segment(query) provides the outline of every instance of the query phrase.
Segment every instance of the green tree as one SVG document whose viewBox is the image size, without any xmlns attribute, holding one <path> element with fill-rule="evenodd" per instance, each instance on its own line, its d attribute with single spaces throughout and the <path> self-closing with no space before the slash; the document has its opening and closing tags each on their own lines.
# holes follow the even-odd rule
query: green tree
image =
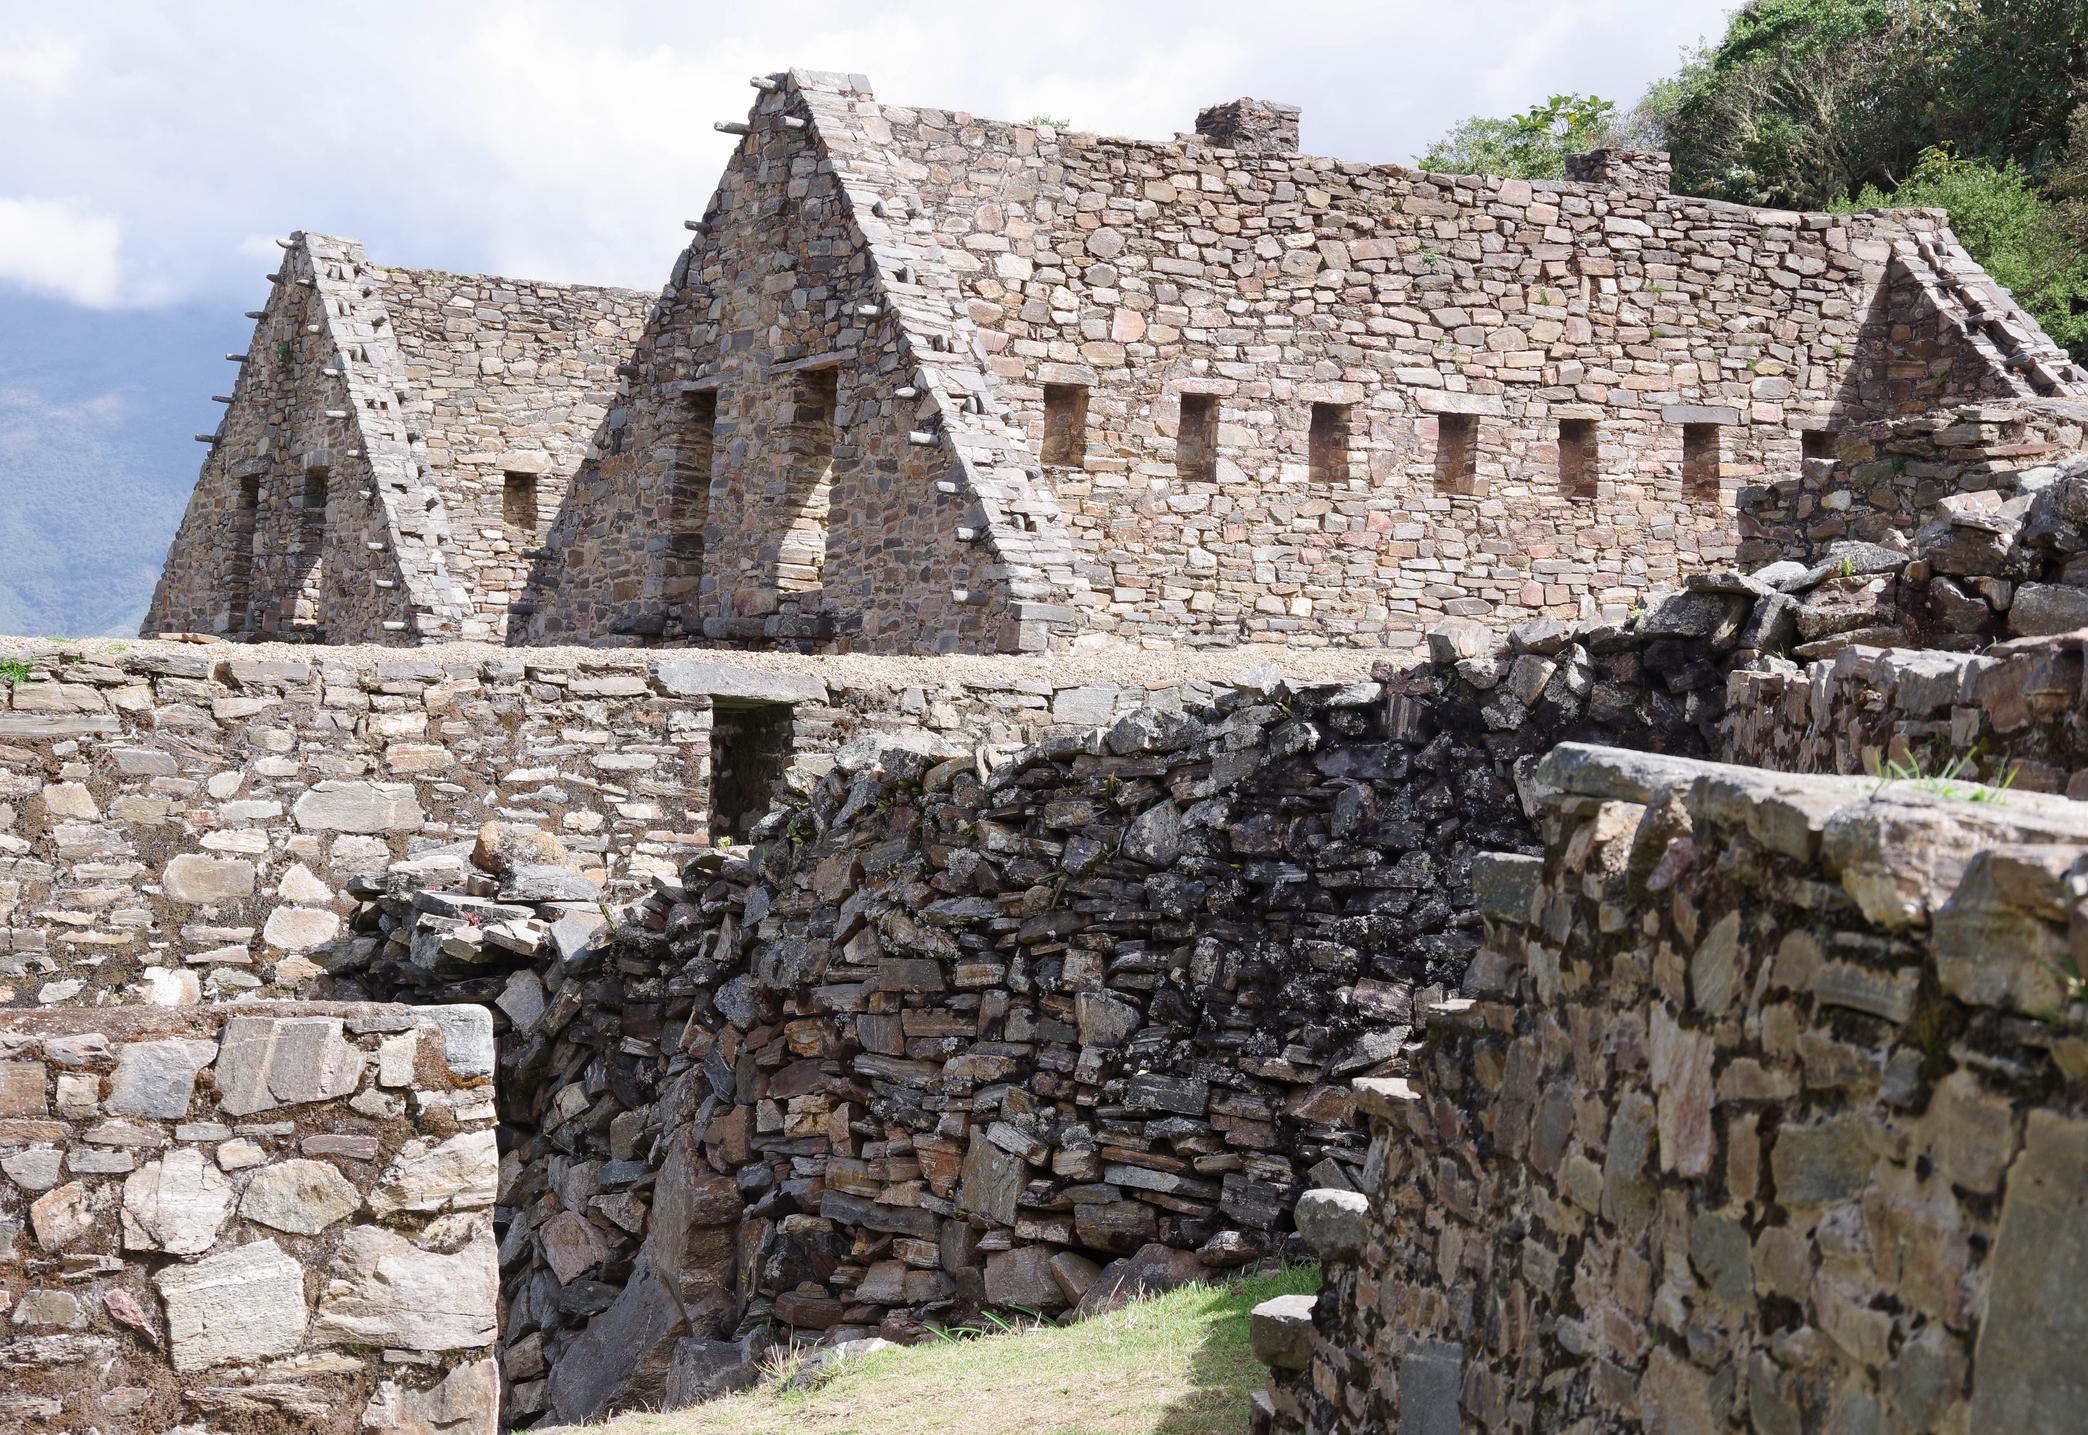
<svg viewBox="0 0 2088 1435">
<path fill-rule="evenodd" d="M 1507 118 L 1471 116 L 1416 158 L 1422 169 L 1448 173 L 1484 174 L 1511 178 L 1554 179 L 1563 177 L 1566 156 L 1593 148 L 1603 142 L 1617 111 L 1614 103 L 1593 95 L 1562 94 Z"/>
<path fill-rule="evenodd" d="M 2045 198 L 2013 158 L 1999 164 L 1956 156 L 1947 144 L 1924 150 L 1908 178 L 1889 192 L 1870 185 L 1837 208 L 1928 207 L 1946 210 L 1952 228 L 1969 253 L 2029 312 L 2053 339 L 2079 357 L 2088 355 L 2088 256 L 2066 231 L 2062 209 Z"/>
</svg>

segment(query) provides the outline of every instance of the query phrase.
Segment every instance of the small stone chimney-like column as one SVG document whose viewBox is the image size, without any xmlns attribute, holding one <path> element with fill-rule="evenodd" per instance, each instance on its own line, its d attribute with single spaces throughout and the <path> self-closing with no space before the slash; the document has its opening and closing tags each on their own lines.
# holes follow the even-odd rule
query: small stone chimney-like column
<svg viewBox="0 0 2088 1435">
<path fill-rule="evenodd" d="M 1597 148 L 1565 156 L 1565 177 L 1572 182 L 1621 189 L 1665 194 L 1671 192 L 1671 161 L 1667 151 L 1612 148 Z"/>
<path fill-rule="evenodd" d="M 1300 107 L 1245 97 L 1199 111 L 1196 121 L 1196 135 L 1211 145 L 1253 155 L 1282 155 L 1298 153 Z"/>
</svg>

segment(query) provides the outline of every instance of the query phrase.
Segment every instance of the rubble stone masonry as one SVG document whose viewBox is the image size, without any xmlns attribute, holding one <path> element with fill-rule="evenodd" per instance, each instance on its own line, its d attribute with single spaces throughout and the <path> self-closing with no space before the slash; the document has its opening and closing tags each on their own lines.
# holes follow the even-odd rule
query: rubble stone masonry
<svg viewBox="0 0 2088 1435">
<path fill-rule="evenodd" d="M 22 1432 L 306 1431 L 326 1435 L 492 1435 L 498 1427 L 497 1264 L 491 1217 L 496 1181 L 491 1023 L 481 1008 L 250 1003 L 182 1008 L 0 1012 L 0 1429 Z"/>
<path fill-rule="evenodd" d="M 1796 776 L 1564 745 L 1539 767 L 1544 855 L 1483 859 L 1473 873 L 1488 924 L 1460 995 L 1415 1011 L 1420 1041 L 1406 1079 L 1357 1081 L 1352 1093 L 1375 1135 L 1363 1192 L 1309 1192 L 1298 1219 L 1328 1264 L 1320 1297 L 1286 1297 L 1256 1310 L 1254 1342 L 1275 1376 L 1256 1428 L 1280 1431 L 1631 1428 L 1671 1431 L 1950 1431 L 2079 1429 L 2083 1397 L 2079 1285 L 2088 1275 L 2088 1011 L 2078 978 L 2088 814 L 2069 800 L 1921 783 Z"/>
<path fill-rule="evenodd" d="M 1612 164 L 1595 184 L 1448 176 L 1295 154 L 1258 129 L 1245 147 L 1109 139 L 878 102 L 861 77 L 796 73 L 765 79 L 744 136 L 637 352 L 610 453 L 583 471 L 541 569 L 531 640 L 661 639 L 895 650 L 1027 648 L 1102 635 L 1154 646 L 1274 642 L 1410 646 L 1442 615 L 1579 617 L 1627 609 L 1685 572 L 1731 560 L 1742 538 L 1803 519 L 1745 509 L 1843 430 L 1966 401 L 2088 392 L 2087 380 L 1965 259 L 1935 211 L 1806 214 L 1748 209 L 1651 189 L 1647 164 Z"/>
</svg>

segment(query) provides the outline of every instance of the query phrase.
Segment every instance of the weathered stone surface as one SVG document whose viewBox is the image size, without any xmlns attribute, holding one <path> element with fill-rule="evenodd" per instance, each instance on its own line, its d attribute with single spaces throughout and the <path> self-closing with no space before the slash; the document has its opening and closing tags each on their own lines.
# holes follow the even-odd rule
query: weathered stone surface
<svg viewBox="0 0 2088 1435">
<path fill-rule="evenodd" d="M 30 1222 L 37 1240 L 45 1251 L 55 1253 L 68 1249 L 88 1233 L 95 1221 L 95 1206 L 87 1186 L 75 1180 L 47 1192 L 30 1204 Z"/>
<path fill-rule="evenodd" d="M 179 1148 L 131 1173 L 124 1183 L 122 1216 L 123 1242 L 126 1249 L 163 1251 L 174 1255 L 196 1255 L 211 1249 L 231 1212 L 234 1198 L 233 1184 L 201 1152 L 193 1148 Z"/>
<path fill-rule="evenodd" d="M 365 1066 L 364 1054 L 344 1039 L 342 1020 L 329 1017 L 236 1017 L 225 1024 L 216 1069 L 221 1109 L 233 1116 L 245 1116 L 283 1105 L 296 1105 L 346 1096 L 355 1090 Z"/>
<path fill-rule="evenodd" d="M 493 1205 L 499 1165 L 493 1130 L 462 1133 L 439 1142 L 424 1138 L 408 1141 L 368 1195 L 372 1210 L 381 1217 L 403 1211 L 425 1213 L 474 1209 Z"/>
<path fill-rule="evenodd" d="M 190 1372 L 236 1361 L 248 1361 L 289 1354 L 303 1346 L 309 1313 L 305 1303 L 302 1267 L 269 1238 L 215 1253 L 196 1263 L 170 1266 L 152 1278 L 164 1304 L 172 1363 L 177 1371 Z"/>
<path fill-rule="evenodd" d="M 2076 1297 L 2088 1272 L 2088 1123 L 2048 1111 L 2032 1111 L 2027 1120 L 2022 1150 L 2009 1171 L 1991 1269 L 1989 1306 L 1976 1343 L 1970 1417 L 1973 1429 L 2064 1429 L 2079 1422 L 2088 1404 L 2088 1376 L 2079 1363 L 2054 1354 L 2079 1348 L 2088 1334 L 2088 1310 Z"/>
<path fill-rule="evenodd" d="M 187 1115 L 198 1073 L 215 1061 L 218 1045 L 210 1040 L 178 1039 L 126 1043 L 117 1049 L 117 1064 L 104 1105 L 111 1115 L 178 1119 Z"/>
<path fill-rule="evenodd" d="M 341 922 L 338 915 L 322 908 L 280 906 L 271 911 L 262 931 L 263 940 L 271 947 L 280 951 L 301 952 L 310 951 L 331 941 L 341 932 Z"/>
<path fill-rule="evenodd" d="M 393 1346 L 416 1351 L 471 1349 L 489 1344 L 495 1334 L 498 1261 L 490 1233 L 480 1226 L 450 1250 L 421 1248 L 396 1232 L 372 1226 L 352 1226 L 343 1235 L 326 1273 L 311 1334 L 315 1343 Z"/>
<path fill-rule="evenodd" d="M 1263 1364 L 1279 1370 L 1303 1370 L 1309 1364 L 1312 1351 L 1312 1324 L 1313 1296 L 1292 1294 L 1272 1298 L 1255 1306 L 1250 1314 L 1250 1338 L 1255 1355 Z"/>
<path fill-rule="evenodd" d="M 426 819 L 412 784 L 353 781 L 322 781 L 313 785 L 292 806 L 292 817 L 301 830 L 369 834 L 417 831 Z"/>
<path fill-rule="evenodd" d="M 550 1374 L 549 1407 L 560 1420 L 574 1421 L 592 1419 L 619 1403 L 661 1398 L 685 1322 L 680 1308 L 666 1288 L 641 1268 L 611 1307 L 592 1322 Z"/>
<path fill-rule="evenodd" d="M 470 858 L 474 865 L 497 876 L 506 876 L 518 868 L 541 866 L 566 868 L 570 861 L 565 847 L 555 835 L 541 828 L 491 819 L 479 828 Z"/>
<path fill-rule="evenodd" d="M 167 865 L 162 875 L 163 890 L 171 900 L 197 905 L 242 901 L 252 897 L 256 889 L 256 869 L 251 862 L 240 859 L 217 858 L 193 853 L 176 856 Z"/>
<path fill-rule="evenodd" d="M 360 1428 L 371 1435 L 493 1435 L 499 1424 L 500 1381 L 497 1361 L 483 1360 L 460 1365 L 433 1386 L 421 1388 L 394 1380 L 382 1381 L 361 1415 Z"/>
<path fill-rule="evenodd" d="M 253 1172 L 240 1199 L 240 1216 L 278 1230 L 303 1235 L 315 1235 L 357 1211 L 364 1204 L 361 1192 L 330 1163 L 305 1159 L 295 1159 L 267 1165 Z"/>
</svg>

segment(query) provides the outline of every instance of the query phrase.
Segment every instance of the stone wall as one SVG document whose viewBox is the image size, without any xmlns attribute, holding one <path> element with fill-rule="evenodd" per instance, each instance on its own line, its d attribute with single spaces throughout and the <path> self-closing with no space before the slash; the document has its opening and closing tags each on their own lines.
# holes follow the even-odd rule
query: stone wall
<svg viewBox="0 0 2088 1435">
<path fill-rule="evenodd" d="M 1204 704 L 1177 698 L 995 758 L 923 727 L 861 725 L 745 845 L 707 853 L 604 936 L 525 904 L 489 905 L 490 881 L 456 893 L 402 871 L 357 914 L 353 959 L 332 963 L 340 990 L 404 1001 L 482 1001 L 498 1008 L 507 1181 L 502 1210 L 511 1417 L 576 1420 L 631 1403 L 680 1403 L 744 1383 L 773 1340 L 906 1338 L 985 1305 L 1092 1311 L 1122 1286 L 1225 1268 L 1280 1248 L 1300 1185 L 1353 1179 L 1366 1154 L 1343 1085 L 1358 1072 L 1397 1070 L 1415 991 L 1456 981 L 1475 945 L 1470 859 L 1481 848 L 1530 841 L 1516 780 L 1555 737 L 1579 733 L 1704 751 L 1724 696 L 1675 642 L 1538 624 L 1498 657 L 1446 634 L 1442 661 L 1335 688 L 1291 689 L 1272 674 L 1237 678 Z M 467 951 L 448 942 L 472 910 L 502 934 Z"/>
<path fill-rule="evenodd" d="M 0 1425 L 11 1431 L 155 1435 L 166 1430 L 295 1430 L 341 1435 L 490 1435 L 498 1428 L 497 1261 L 489 1215 L 496 1186 L 491 1027 L 481 1009 L 258 1003 L 177 1010 L 0 1012 L 0 1372 Z"/>
<path fill-rule="evenodd" d="M 648 311 L 649 297 L 625 291 L 393 269 L 371 263 L 356 240 L 301 233 L 290 239 L 245 353 L 218 427 L 144 624 L 144 633 L 194 632 L 250 639 L 399 644 L 502 637 L 532 552 L 550 526 L 573 470 L 598 441 L 623 364 Z M 509 473 L 534 485 L 535 521 L 511 522 L 504 507 Z"/>
<path fill-rule="evenodd" d="M 1887 418 L 1821 431 L 1802 463 L 1741 491 L 1741 563 L 1750 565 L 1791 558 L 1813 558 L 1837 540 L 1884 542 L 1896 534 L 1909 538 L 1938 515 L 1945 498 L 1987 494 L 2006 500 L 2033 490 L 2057 466 L 2088 447 L 2088 402 L 2047 399 L 1938 407 L 1937 412 Z"/>
<path fill-rule="evenodd" d="M 399 865 L 458 874 L 480 825 L 495 817 L 549 828 L 602 889 L 620 900 L 657 875 L 672 875 L 705 834 L 709 697 L 615 654 L 509 656 L 498 650 L 431 650 L 389 657 L 353 650 L 250 650 L 226 645 L 112 645 L 10 652 L 25 673 L 0 690 L 0 1005 L 192 1001 L 258 994 L 307 995 L 321 971 L 314 958 L 343 930 L 352 879 Z"/>
<path fill-rule="evenodd" d="M 874 137 L 878 109 L 866 89 L 831 75 L 820 86 L 786 89 L 772 82 L 675 272 L 637 354 L 609 452 L 584 472 L 532 584 L 530 641 L 673 638 L 711 643 L 886 651 L 1026 652 L 1071 629 L 1072 558 L 1047 487 L 985 376 L 959 291 L 907 172 Z"/>
<path fill-rule="evenodd" d="M 523 603 L 525 582 L 584 459 L 608 447 L 607 417 L 621 381 L 618 368 L 627 362 L 654 302 L 653 296 L 624 290 L 379 267 L 377 292 L 394 326 L 412 395 L 411 421 L 424 430 L 426 478 L 441 493 L 448 522 L 449 569 L 466 592 L 475 618 L 459 635 L 500 641 L 506 635 L 513 605 Z M 511 503 L 511 497 L 527 496 L 526 515 Z"/>
<path fill-rule="evenodd" d="M 2073 1293 L 2088 1276 L 2088 1011 L 2076 972 L 2088 814 L 2064 799 L 1810 777 L 1565 746 L 1539 766 L 1544 855 L 1483 859 L 1474 874 L 1487 917 L 1486 942 L 1458 997 L 1421 1008 L 1409 1077 L 1352 1084 L 1375 1137 L 1365 1191 L 1308 1193 L 1298 1219 L 1328 1264 L 1321 1295 L 1271 1301 L 1255 1314 L 1255 1345 L 1275 1374 L 1256 1426 L 1278 1431 L 1614 1428 L 1915 1431 L 2077 1429 L 2086 1388 L 2069 1351 L 2085 1333 Z"/>
<path fill-rule="evenodd" d="M 1031 650 L 1083 634 L 1170 646 L 1255 640 L 1410 647 L 1444 614 L 1517 618 L 1621 613 L 1688 571 L 1729 561 L 1747 534 L 1747 493 L 1802 467 L 1805 435 L 1971 400 L 2088 391 L 2083 378 L 1966 259 L 1934 210 L 1832 215 L 1757 210 L 1659 193 L 1626 164 L 1605 184 L 1504 181 L 1298 156 L 1285 145 L 1108 139 L 877 102 L 862 77 L 794 72 L 764 79 L 740 145 L 636 357 L 609 454 L 589 469 L 540 569 L 531 641 L 612 638 L 896 650 Z M 1184 406 L 1205 405 L 1211 422 L 1185 436 Z"/>
<path fill-rule="evenodd" d="M 2081 631 L 2057 636 L 2014 640 L 1976 654 L 1856 646 L 1799 670 L 1785 663 L 1737 671 L 1728 678 L 1730 720 L 1721 751 L 1728 760 L 1793 772 L 1921 775 L 1965 783 L 2005 783 L 2012 789 L 2088 798 L 2088 734 L 2083 731 Z"/>
</svg>

